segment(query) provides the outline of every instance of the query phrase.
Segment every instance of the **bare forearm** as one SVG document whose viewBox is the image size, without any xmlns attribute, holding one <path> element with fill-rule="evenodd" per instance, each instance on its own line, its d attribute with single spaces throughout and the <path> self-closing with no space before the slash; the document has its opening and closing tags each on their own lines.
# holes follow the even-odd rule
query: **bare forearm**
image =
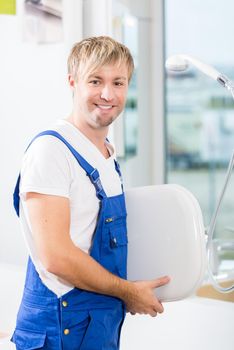
<svg viewBox="0 0 234 350">
<path fill-rule="evenodd" d="M 105 269 L 90 256 L 74 246 L 63 259 L 59 259 L 60 263 L 54 265 L 55 267 L 51 271 L 70 282 L 75 286 L 82 289 L 90 291 L 117 297 L 124 301 L 128 310 L 133 314 L 138 313 L 149 314 L 152 316 L 156 316 L 158 311 L 159 313 L 163 312 L 163 306 L 155 297 L 153 293 L 153 289 L 168 283 L 169 279 L 165 277 L 150 281 L 135 281 L 133 282 L 122 279 L 114 275 Z"/>
<path fill-rule="evenodd" d="M 61 257 L 54 257 L 54 263 L 51 263 L 48 269 L 53 273 L 66 280 L 78 288 L 90 291 L 117 297 L 125 300 L 133 287 L 131 282 L 122 279 L 111 273 L 103 267 L 89 255 L 84 252 L 75 246 L 70 246 L 64 255 L 64 249 Z"/>
</svg>

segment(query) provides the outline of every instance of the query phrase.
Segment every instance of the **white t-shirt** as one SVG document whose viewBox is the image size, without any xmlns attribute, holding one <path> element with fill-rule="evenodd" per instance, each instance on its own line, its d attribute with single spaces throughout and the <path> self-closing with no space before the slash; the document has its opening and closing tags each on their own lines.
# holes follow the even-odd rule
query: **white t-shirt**
<svg viewBox="0 0 234 350">
<path fill-rule="evenodd" d="M 53 136 L 47 135 L 38 138 L 34 141 L 24 155 L 21 170 L 20 195 L 20 218 L 21 226 L 24 236 L 31 258 L 40 277 L 45 285 L 59 297 L 71 290 L 74 286 L 55 275 L 47 271 L 43 266 L 36 252 L 34 240 L 30 224 L 25 198 L 26 192 L 34 192 L 52 195 L 57 195 L 69 198 L 70 202 L 70 232 L 71 238 L 75 245 L 84 251 L 88 253 L 91 245 L 92 236 L 95 230 L 99 208 L 99 201 L 96 195 L 94 186 L 71 152 L 62 141 Z M 115 153 L 113 147 L 107 142 L 107 146 L 111 155 L 107 160 L 94 144 L 88 139 L 75 127 L 67 121 L 63 120 L 59 120 L 51 129 L 60 133 L 81 155 L 89 164 L 98 169 L 103 187 L 107 196 L 115 196 L 122 192 L 120 179 L 114 165 Z"/>
</svg>

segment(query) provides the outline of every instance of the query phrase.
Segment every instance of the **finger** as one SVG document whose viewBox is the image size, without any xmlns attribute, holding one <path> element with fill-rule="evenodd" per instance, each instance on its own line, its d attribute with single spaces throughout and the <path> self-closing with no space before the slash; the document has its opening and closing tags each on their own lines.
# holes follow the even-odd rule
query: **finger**
<svg viewBox="0 0 234 350">
<path fill-rule="evenodd" d="M 163 276 L 165 277 L 161 277 L 151 281 L 152 283 L 152 288 L 157 288 L 164 285 L 168 284 L 170 280 L 170 277 L 168 276 Z"/>
<path fill-rule="evenodd" d="M 155 317 L 157 316 L 157 312 L 156 311 L 152 311 L 150 314 L 150 316 Z"/>
<path fill-rule="evenodd" d="M 156 307 L 157 312 L 161 314 L 162 313 L 164 312 L 164 308 L 162 304 L 159 302 L 157 305 L 157 309 Z"/>
</svg>

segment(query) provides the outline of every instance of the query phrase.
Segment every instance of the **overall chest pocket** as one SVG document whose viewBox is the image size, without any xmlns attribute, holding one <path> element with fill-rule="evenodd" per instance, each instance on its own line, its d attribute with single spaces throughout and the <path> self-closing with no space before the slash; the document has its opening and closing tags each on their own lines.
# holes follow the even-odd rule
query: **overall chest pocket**
<svg viewBox="0 0 234 350">
<path fill-rule="evenodd" d="M 126 278 L 127 260 L 127 246 L 128 242 L 126 226 L 124 223 L 120 224 L 111 224 L 107 225 L 106 230 L 104 245 L 104 253 L 103 257 L 105 266 L 108 270 L 122 278 Z"/>
</svg>

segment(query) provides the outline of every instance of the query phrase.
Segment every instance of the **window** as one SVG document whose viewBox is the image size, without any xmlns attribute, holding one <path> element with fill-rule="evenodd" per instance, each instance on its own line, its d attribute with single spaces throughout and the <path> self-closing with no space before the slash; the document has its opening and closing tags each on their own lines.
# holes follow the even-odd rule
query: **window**
<svg viewBox="0 0 234 350">
<path fill-rule="evenodd" d="M 178 183 L 190 190 L 199 201 L 203 214 L 205 225 L 209 224 L 216 205 L 218 197 L 222 188 L 228 164 L 234 149 L 234 101 L 230 93 L 215 81 L 203 74 L 193 66 L 181 73 L 167 72 L 166 81 L 166 95 L 167 155 L 166 159 L 167 183 Z M 234 80 L 234 49 L 232 44 L 234 27 L 233 21 L 234 3 L 230 0 L 225 0 L 221 2 L 194 0 L 166 0 L 165 7 L 166 58 L 173 54 L 188 54 L 214 67 L 220 72 Z M 224 277 L 234 271 L 234 178 L 227 188 L 218 218 L 215 233 L 215 244 L 213 271 Z"/>
</svg>

